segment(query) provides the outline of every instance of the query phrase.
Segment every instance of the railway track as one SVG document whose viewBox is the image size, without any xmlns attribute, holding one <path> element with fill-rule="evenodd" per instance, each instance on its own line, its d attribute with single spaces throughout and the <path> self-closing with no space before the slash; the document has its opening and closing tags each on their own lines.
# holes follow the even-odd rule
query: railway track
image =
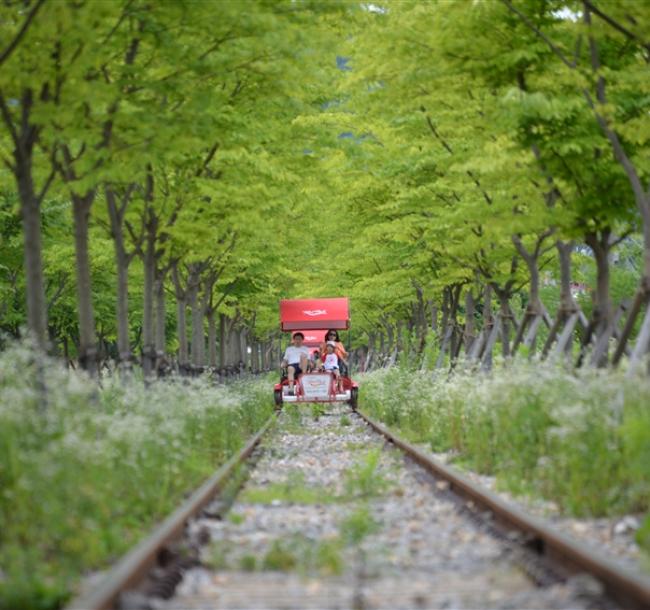
<svg viewBox="0 0 650 610">
<path fill-rule="evenodd" d="M 504 503 L 500 499 L 412 447 L 363 414 L 331 406 L 326 411 L 290 408 L 281 413 L 276 427 L 271 419 L 237 456 L 221 468 L 170 517 L 107 574 L 104 580 L 71 603 L 69 610 L 136 609 L 176 610 L 339 608 L 363 609 L 400 608 L 650 608 L 650 581 L 611 562 Z"/>
</svg>

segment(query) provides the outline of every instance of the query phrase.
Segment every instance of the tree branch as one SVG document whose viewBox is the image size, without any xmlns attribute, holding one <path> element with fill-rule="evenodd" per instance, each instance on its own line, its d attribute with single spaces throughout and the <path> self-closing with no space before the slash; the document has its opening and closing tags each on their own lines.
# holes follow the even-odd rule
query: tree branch
<svg viewBox="0 0 650 610">
<path fill-rule="evenodd" d="M 530 253 L 526 248 L 523 243 L 519 234 L 511 235 L 511 240 L 515 247 L 519 255 L 528 263 L 532 263 L 535 258 L 534 254 Z"/>
<path fill-rule="evenodd" d="M 45 1 L 46 0 L 37 0 L 36 3 L 28 14 L 20 30 L 19 30 L 14 38 L 0 55 L 0 66 L 5 63 L 19 44 L 21 40 L 26 33 L 33 20 Z"/>
<path fill-rule="evenodd" d="M 626 28 L 620 23 L 615 20 L 610 16 L 601 11 L 597 6 L 595 6 L 591 0 L 583 0 L 584 5 L 594 14 L 598 16 L 616 30 L 624 35 L 631 40 L 637 41 L 646 50 L 646 62 L 650 62 L 650 43 L 648 43 L 636 34 Z"/>
<path fill-rule="evenodd" d="M 65 278 L 58 283 L 57 289 L 49 300 L 47 304 L 47 311 L 49 312 L 60 297 L 63 293 L 66 286 Z"/>
<path fill-rule="evenodd" d="M 602 131 L 611 144 L 615 159 L 621 164 L 627 176 L 635 196 L 635 200 L 641 214 L 644 226 L 650 226 L 650 202 L 644 191 L 641 181 L 634 165 L 627 154 L 616 131 L 611 128 L 607 120 L 598 110 L 590 92 L 584 87 L 583 94 L 589 106 L 592 110 Z M 598 46 L 591 33 L 589 37 L 592 71 L 597 74 L 596 94 L 599 104 L 603 105 L 607 103 L 606 90 L 606 82 L 602 74 L 598 74 L 600 67 L 600 60 Z M 591 26 L 590 10 L 585 2 L 585 11 L 584 20 L 587 26 Z"/>
<path fill-rule="evenodd" d="M 492 198 L 489 195 L 486 190 L 482 187 L 480 182 L 477 177 L 475 177 L 471 170 L 467 170 L 468 175 L 474 182 L 477 187 L 481 192 L 488 205 L 491 205 L 493 202 Z"/>
<path fill-rule="evenodd" d="M 453 154 L 453 151 L 449 144 L 442 138 L 436 129 L 429 114 L 427 113 L 425 108 L 421 106 L 421 111 L 425 113 L 426 121 L 431 131 L 434 136 L 443 146 L 450 154 Z"/>
<path fill-rule="evenodd" d="M 37 201 L 39 205 L 42 201 L 50 187 L 56 175 L 56 168 L 53 163 L 50 173 L 44 183 L 40 191 L 37 196 Z"/>
<path fill-rule="evenodd" d="M 634 232 L 633 229 L 628 229 L 630 230 L 625 231 L 621 236 L 609 242 L 609 247 L 612 248 L 616 247 L 618 245 L 628 237 Z"/>
<path fill-rule="evenodd" d="M 215 142 L 208 152 L 201 166 L 197 170 L 195 174 L 196 177 L 200 177 L 207 168 L 207 167 L 214 157 L 219 147 L 219 142 Z"/>
<path fill-rule="evenodd" d="M 102 42 L 103 45 L 106 45 L 110 39 L 117 31 L 124 20 L 127 16 L 129 10 L 133 4 L 135 0 L 130 0 L 122 10 L 122 12 L 115 25 L 109 32 Z"/>
<path fill-rule="evenodd" d="M 6 126 L 9 131 L 15 146 L 18 150 L 19 143 L 19 139 L 18 134 L 5 99 L 4 95 L 0 89 L 0 113 L 1 113 Z"/>
<path fill-rule="evenodd" d="M 543 243 L 547 238 L 552 236 L 555 232 L 555 227 L 549 227 L 538 236 L 536 243 L 535 251 L 535 255 L 538 259 L 541 254 L 541 248 Z M 550 246 L 553 247 L 555 246 Z"/>
<path fill-rule="evenodd" d="M 553 43 L 551 39 L 547 36 L 523 13 L 513 6 L 510 0 L 500 0 L 509 10 L 520 18 L 526 26 L 545 42 L 549 47 L 559 58 L 565 65 L 571 69 L 575 68 L 576 64 L 568 60 L 562 50 Z"/>
</svg>

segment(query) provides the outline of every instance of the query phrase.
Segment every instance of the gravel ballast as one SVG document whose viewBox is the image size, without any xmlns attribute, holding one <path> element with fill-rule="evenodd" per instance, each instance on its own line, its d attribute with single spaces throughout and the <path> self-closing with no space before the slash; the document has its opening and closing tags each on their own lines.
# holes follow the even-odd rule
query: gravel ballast
<svg viewBox="0 0 650 610">
<path fill-rule="evenodd" d="M 172 600 L 153 602 L 151 606 L 168 610 L 269 609 L 324 609 L 543 608 L 572 609 L 612 607 L 603 604 L 598 583 L 589 577 L 577 577 L 565 584 L 552 580 L 541 586 L 530 577 L 528 561 L 474 520 L 470 520 L 446 488 L 374 433 L 345 406 L 327 406 L 323 415 L 307 406 L 282 412 L 277 429 L 257 451 L 255 466 L 228 514 L 220 518 L 201 518 L 191 524 L 190 534 L 210 539 L 201 549 L 201 566 L 187 571 Z"/>
</svg>

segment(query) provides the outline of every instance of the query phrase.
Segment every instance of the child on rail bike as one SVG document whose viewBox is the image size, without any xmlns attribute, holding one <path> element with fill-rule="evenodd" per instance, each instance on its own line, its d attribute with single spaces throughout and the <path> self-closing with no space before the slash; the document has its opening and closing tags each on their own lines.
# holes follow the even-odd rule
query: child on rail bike
<svg viewBox="0 0 650 610">
<path fill-rule="evenodd" d="M 328 341 L 326 345 L 326 352 L 323 361 L 323 368 L 334 375 L 336 381 L 337 393 L 341 392 L 340 382 L 339 359 L 335 352 L 336 344 L 334 341 Z"/>
<path fill-rule="evenodd" d="M 339 366 L 340 372 L 343 376 L 347 376 L 348 372 L 347 368 L 348 364 L 347 360 L 348 354 L 344 346 L 339 337 L 338 333 L 335 329 L 327 330 L 325 337 L 325 342 L 322 344 L 320 349 L 322 357 L 326 354 L 327 348 L 327 343 L 333 342 L 335 346 L 334 351 L 339 360 Z"/>
</svg>

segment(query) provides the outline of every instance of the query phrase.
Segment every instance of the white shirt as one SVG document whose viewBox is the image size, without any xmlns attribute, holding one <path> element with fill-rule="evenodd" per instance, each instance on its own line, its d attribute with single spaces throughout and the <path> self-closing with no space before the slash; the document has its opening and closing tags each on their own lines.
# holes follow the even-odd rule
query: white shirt
<svg viewBox="0 0 650 610">
<path fill-rule="evenodd" d="M 333 354 L 327 354 L 324 361 L 324 369 L 328 370 L 338 369 L 338 358 L 336 354 L 332 353 Z"/>
<path fill-rule="evenodd" d="M 306 346 L 297 347 L 293 345 L 290 345 L 286 348 L 283 359 L 289 364 L 287 365 L 300 364 L 301 359 L 301 355 L 304 354 L 307 359 L 309 359 L 309 348 Z"/>
</svg>

